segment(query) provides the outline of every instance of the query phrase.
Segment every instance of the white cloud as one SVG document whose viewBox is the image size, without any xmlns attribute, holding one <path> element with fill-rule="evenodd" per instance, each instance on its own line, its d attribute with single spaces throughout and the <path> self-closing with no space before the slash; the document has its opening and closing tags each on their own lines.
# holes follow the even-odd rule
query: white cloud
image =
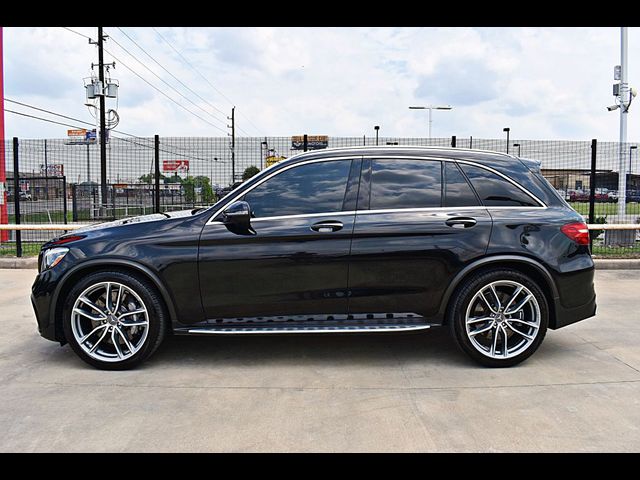
<svg viewBox="0 0 640 480">
<path fill-rule="evenodd" d="M 160 63 L 201 96 L 205 102 L 183 88 L 114 27 L 106 30 L 145 64 L 213 117 L 175 93 L 109 40 L 106 47 L 129 66 L 181 104 L 224 130 L 227 122 L 224 118 L 234 102 L 258 129 L 238 114 L 239 134 L 288 135 L 306 132 L 343 136 L 373 135 L 373 125 L 380 125 L 383 136 L 424 136 L 427 131 L 427 113 L 407 110 L 411 104 L 452 103 L 452 112 L 434 112 L 433 136 L 502 137 L 502 127 L 511 126 L 512 138 L 586 139 L 616 140 L 619 114 L 607 112 L 605 107 L 613 102 L 611 91 L 613 65 L 619 62 L 619 28 L 158 28 L 164 37 L 196 66 L 219 91 L 213 89 L 149 28 L 128 28 L 123 29 Z M 84 105 L 82 78 L 89 74 L 91 62 L 97 62 L 95 48 L 82 38 L 58 27 L 50 28 L 5 28 L 5 96 L 93 122 Z M 120 64 L 113 73 L 120 80 L 119 129 L 142 136 L 163 135 L 217 136 L 223 133 L 172 103 Z M 6 114 L 6 135 L 33 138 L 64 136 L 66 128 Z M 640 58 L 633 54 L 640 51 L 640 28 L 629 28 L 630 82 L 640 88 Z M 629 117 L 629 139 L 638 140 L 640 105 L 632 105 Z M 95 28 L 75 28 L 96 38 Z M 226 113 L 215 112 L 209 103 Z"/>
</svg>

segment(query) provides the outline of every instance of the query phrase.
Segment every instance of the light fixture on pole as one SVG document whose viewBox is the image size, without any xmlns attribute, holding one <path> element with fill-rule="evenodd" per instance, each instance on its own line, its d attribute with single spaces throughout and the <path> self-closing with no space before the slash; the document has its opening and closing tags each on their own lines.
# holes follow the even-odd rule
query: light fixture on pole
<svg viewBox="0 0 640 480">
<path fill-rule="evenodd" d="M 429 139 L 433 138 L 432 137 L 432 110 L 452 110 L 453 107 L 450 105 L 445 105 L 441 106 L 435 105 L 429 105 L 425 106 L 409 106 L 409 109 L 421 110 L 425 110 L 425 109 L 429 111 Z"/>
<path fill-rule="evenodd" d="M 507 155 L 509 152 L 509 139 L 510 129 L 509 127 L 505 127 L 504 129 L 503 127 L 503 132 L 506 132 L 506 138 L 507 142 L 506 151 Z"/>
<path fill-rule="evenodd" d="M 521 145 L 518 143 L 517 143 L 513 145 L 513 147 L 517 147 L 518 149 L 518 157 L 520 157 Z"/>
<path fill-rule="evenodd" d="M 378 146 L 379 136 L 378 137 L 379 133 L 380 126 L 377 125 L 375 126 L 374 127 L 376 138 L 376 146 Z"/>
</svg>

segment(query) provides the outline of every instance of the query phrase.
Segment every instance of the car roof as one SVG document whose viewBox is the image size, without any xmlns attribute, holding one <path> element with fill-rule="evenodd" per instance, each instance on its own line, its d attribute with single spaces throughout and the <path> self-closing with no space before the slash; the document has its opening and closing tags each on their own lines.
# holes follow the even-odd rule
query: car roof
<svg viewBox="0 0 640 480">
<path fill-rule="evenodd" d="M 359 156 L 398 156 L 434 158 L 446 158 L 458 160 L 467 160 L 492 166 L 504 166 L 525 163 L 520 159 L 513 155 L 495 151 L 445 147 L 391 146 L 361 146 L 357 147 L 343 147 L 315 150 L 298 154 L 277 163 L 282 166 L 313 159 L 354 155 Z"/>
</svg>

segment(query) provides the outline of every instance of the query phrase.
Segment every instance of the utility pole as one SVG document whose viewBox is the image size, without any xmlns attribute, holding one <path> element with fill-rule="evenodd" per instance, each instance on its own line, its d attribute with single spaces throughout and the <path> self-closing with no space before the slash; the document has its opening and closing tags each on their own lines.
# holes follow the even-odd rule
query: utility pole
<svg viewBox="0 0 640 480">
<path fill-rule="evenodd" d="M 96 132 L 99 137 L 100 145 L 101 185 L 102 209 L 101 216 L 106 216 L 107 198 L 108 193 L 107 188 L 107 177 L 106 154 L 106 129 L 105 106 L 105 94 L 99 95 L 100 115 L 100 132 Z M 98 27 L 98 57 L 99 79 L 101 88 L 104 88 L 104 57 L 103 46 L 104 40 L 103 31 L 103 27 Z"/>
<path fill-rule="evenodd" d="M 232 180 L 231 185 L 235 184 L 235 105 L 232 109 L 232 113 L 231 117 L 226 117 L 231 121 L 231 125 L 226 127 L 231 128 L 231 146 Z"/>
</svg>

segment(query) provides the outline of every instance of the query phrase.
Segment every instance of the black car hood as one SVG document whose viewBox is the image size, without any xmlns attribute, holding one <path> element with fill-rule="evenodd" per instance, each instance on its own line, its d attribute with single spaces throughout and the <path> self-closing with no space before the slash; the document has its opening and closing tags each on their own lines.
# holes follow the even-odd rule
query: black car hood
<svg viewBox="0 0 640 480">
<path fill-rule="evenodd" d="M 185 210 L 163 213 L 157 213 L 122 219 L 108 222 L 103 222 L 90 225 L 74 230 L 73 233 L 74 234 L 90 231 L 98 230 L 136 223 L 144 223 L 192 216 L 192 209 Z"/>
</svg>

